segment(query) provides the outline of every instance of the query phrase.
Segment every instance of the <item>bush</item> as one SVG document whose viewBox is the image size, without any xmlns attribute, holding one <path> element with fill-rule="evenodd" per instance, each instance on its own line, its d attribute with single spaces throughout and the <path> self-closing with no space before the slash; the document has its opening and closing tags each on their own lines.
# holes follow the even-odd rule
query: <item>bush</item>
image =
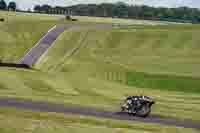
<svg viewBox="0 0 200 133">
<path fill-rule="evenodd" d="M 0 18 L 0 22 L 4 22 L 6 20 L 4 18 Z"/>
<path fill-rule="evenodd" d="M 66 20 L 71 21 L 78 21 L 78 19 L 74 19 L 70 16 L 68 14 L 65 18 Z"/>
</svg>

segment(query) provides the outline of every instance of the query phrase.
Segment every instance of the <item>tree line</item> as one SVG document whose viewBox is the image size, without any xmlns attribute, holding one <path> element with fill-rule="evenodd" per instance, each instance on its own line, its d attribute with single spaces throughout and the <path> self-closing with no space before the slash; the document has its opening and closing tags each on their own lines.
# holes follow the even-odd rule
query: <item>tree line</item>
<svg viewBox="0 0 200 133">
<path fill-rule="evenodd" d="M 46 5 L 36 5 L 34 8 L 34 12 L 52 14 L 62 14 L 71 15 L 88 16 L 103 17 L 124 18 L 138 19 L 155 20 L 173 21 L 176 22 L 185 22 L 200 23 L 200 10 L 195 8 L 184 7 L 172 8 L 167 8 L 161 7 L 157 8 L 143 5 L 142 6 L 136 5 L 129 5 L 122 2 L 118 2 L 116 3 L 112 3 L 92 4 L 80 4 L 72 6 L 64 7 L 58 7 L 60 6 L 53 7 L 49 5 L 45 4 Z M 4 0 L 0 0 L 0 10 L 16 10 L 17 5 L 16 2 L 12 1 L 7 4 Z"/>
<path fill-rule="evenodd" d="M 15 11 L 17 7 L 17 6 L 16 2 L 12 1 L 7 4 L 4 0 L 0 0 L 0 10 L 10 10 Z"/>
<path fill-rule="evenodd" d="M 81 4 L 72 6 L 64 7 L 52 7 L 49 5 L 36 5 L 34 9 L 35 12 L 45 13 L 52 14 L 50 13 L 57 14 L 67 14 L 85 16 L 108 17 L 119 18 L 145 19 L 150 20 L 162 20 L 166 21 L 185 22 L 200 23 L 200 10 L 195 8 L 184 7 L 172 8 L 167 8 L 161 7 L 157 8 L 143 5 L 142 6 L 134 5 L 129 5 L 122 2 L 118 2 L 113 4 L 112 3 L 92 4 Z"/>
</svg>

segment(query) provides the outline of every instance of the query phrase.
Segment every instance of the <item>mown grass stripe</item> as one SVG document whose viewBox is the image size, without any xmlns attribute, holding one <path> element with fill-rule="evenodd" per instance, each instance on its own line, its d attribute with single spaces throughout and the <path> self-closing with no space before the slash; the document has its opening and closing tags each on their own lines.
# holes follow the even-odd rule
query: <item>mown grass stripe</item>
<svg viewBox="0 0 200 133">
<path fill-rule="evenodd" d="M 144 88 L 148 88 L 157 89 L 174 91 L 189 92 L 200 92 L 200 80 L 199 78 L 181 77 L 176 76 L 172 75 L 173 76 L 167 75 L 149 74 L 148 73 L 138 72 L 128 72 L 127 75 L 127 82 L 129 86 L 134 86 Z"/>
</svg>

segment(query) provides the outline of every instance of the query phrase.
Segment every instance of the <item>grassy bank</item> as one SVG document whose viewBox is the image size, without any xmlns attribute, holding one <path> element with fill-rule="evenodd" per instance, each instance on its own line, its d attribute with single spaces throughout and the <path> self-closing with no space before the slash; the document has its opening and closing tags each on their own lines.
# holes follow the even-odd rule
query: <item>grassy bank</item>
<svg viewBox="0 0 200 133">
<path fill-rule="evenodd" d="M 48 53 L 35 67 L 52 74 L 62 75 L 81 96 L 86 97 L 81 101 L 84 105 L 93 106 L 100 108 L 107 108 L 117 110 L 120 102 L 122 98 L 128 95 L 148 95 L 154 97 L 157 103 L 153 109 L 153 113 L 165 117 L 172 117 L 180 119 L 189 119 L 198 120 L 198 105 L 200 101 L 200 97 L 199 93 L 200 89 L 199 80 L 200 73 L 198 72 L 199 64 L 199 58 L 200 54 L 198 50 L 198 30 L 199 26 L 184 25 L 180 26 L 153 26 L 138 27 L 127 30 L 106 30 L 102 31 L 90 30 L 73 30 L 65 32 L 56 42 L 56 44 Z M 79 47 L 78 51 L 72 54 L 70 54 L 73 49 Z M 96 101 L 89 101 L 95 97 Z M 75 103 L 74 99 L 71 103 Z"/>
<path fill-rule="evenodd" d="M 59 69 L 68 70 L 70 71 L 72 65 L 79 63 L 79 66 L 76 66 L 78 71 L 79 69 L 87 71 L 89 67 L 91 72 L 96 66 L 97 71 L 95 70 L 96 73 L 102 73 L 102 71 L 107 71 L 116 70 L 116 72 L 123 70 L 133 71 L 144 72 L 155 74 L 161 74 L 181 76 L 200 77 L 200 74 L 198 70 L 200 64 L 199 57 L 200 59 L 199 44 L 198 46 L 199 39 L 198 35 L 200 26 L 157 26 L 153 27 L 149 26 L 146 26 L 138 29 L 134 28 L 127 30 L 105 30 L 97 31 L 93 30 L 88 32 L 87 30 L 77 30 L 67 31 L 63 36 L 58 39 L 54 48 L 50 50 L 45 59 L 41 63 L 39 68 L 45 69 L 49 67 L 54 61 L 54 64 L 58 63 L 63 65 L 59 67 Z M 65 56 L 71 49 L 80 45 L 81 44 L 86 47 L 81 48 L 79 53 L 78 53 L 69 60 L 69 56 Z M 68 63 L 71 59 L 73 63 Z M 67 58 L 66 61 L 62 58 Z M 83 39 L 86 35 L 86 37 L 83 41 Z M 66 66 L 62 66 L 65 64 L 66 62 Z M 57 59 L 55 62 L 55 58 Z"/>
<path fill-rule="evenodd" d="M 58 18 L 52 16 L 37 15 L 20 13 L 6 12 L 1 11 L 0 14 L 0 18 L 4 18 L 5 20 L 4 22 L 0 22 L 0 61 L 2 62 L 17 63 L 26 53 L 31 48 L 39 41 L 41 37 L 45 35 L 48 30 L 55 25 L 58 20 Z"/>
<path fill-rule="evenodd" d="M 134 26 L 129 29 L 107 30 L 72 29 L 67 31 L 60 37 L 56 40 L 55 44 L 48 52 L 35 66 L 35 70 L 31 70 L 0 68 L 0 97 L 7 97 L 29 99 L 39 101 L 46 101 L 70 105 L 94 107 L 103 110 L 119 111 L 121 101 L 128 95 L 147 95 L 155 98 L 156 104 L 153 108 L 152 113 L 163 117 L 167 117 L 179 119 L 188 119 L 200 121 L 199 111 L 200 97 L 199 91 L 200 91 L 199 79 L 200 75 L 199 69 L 200 65 L 199 38 L 199 25 L 194 26 L 190 25 L 183 25 L 179 26 Z M 24 53 L 38 41 L 42 34 L 46 32 L 48 28 L 54 24 L 55 20 L 41 18 L 40 22 L 36 21 L 33 16 L 29 16 L 33 19 L 27 19 L 27 16 L 12 17 L 14 24 L 11 20 L 7 23 L 1 23 L 2 29 L 2 35 L 7 34 L 6 37 L 10 37 L 9 42 L 3 42 L 0 51 L 1 59 L 5 62 L 17 62 Z M 22 25 L 24 22 L 27 27 L 23 29 Z M 17 27 L 14 26 L 17 22 Z"/>
<path fill-rule="evenodd" d="M 44 133 L 64 133 L 68 132 L 73 133 L 86 133 L 90 132 L 97 133 L 106 133 L 115 132 L 120 133 L 122 132 L 131 133 L 135 132 L 140 133 L 148 132 L 149 133 L 169 133 L 167 132 L 175 133 L 179 132 L 184 133 L 197 133 L 198 131 L 193 129 L 189 129 L 170 127 L 153 124 L 148 124 L 136 122 L 122 121 L 113 120 L 105 119 L 99 119 L 91 117 L 76 116 L 59 114 L 53 113 L 36 113 L 31 112 L 12 109 L 1 109 L 0 112 L 0 132 L 3 133 L 25 133 L 29 132 Z"/>
<path fill-rule="evenodd" d="M 130 86 L 136 86 L 142 88 L 148 88 L 166 90 L 173 91 L 186 92 L 191 93 L 189 92 L 195 93 L 199 93 L 200 91 L 200 78 L 185 77 L 181 77 L 170 75 L 162 75 L 150 74 L 139 72 L 131 72 L 127 73 L 127 84 Z"/>
<path fill-rule="evenodd" d="M 200 109 L 198 105 L 200 104 L 200 95 L 197 93 L 188 93 L 173 91 L 173 92 L 165 90 L 164 89 L 160 90 L 149 88 L 130 87 L 119 83 L 113 82 L 91 77 L 89 77 L 83 73 L 76 73 L 72 72 L 64 73 L 49 73 L 37 71 L 17 70 L 4 68 L 0 68 L 0 97 L 8 97 L 24 99 L 29 99 L 37 101 L 45 101 L 57 103 L 61 103 L 65 104 L 69 106 L 81 106 L 97 108 L 97 109 L 102 110 L 114 111 L 118 112 L 120 109 L 120 105 L 124 98 L 129 95 L 147 95 L 153 97 L 157 103 L 153 107 L 152 113 L 164 117 L 180 119 L 189 119 L 193 120 L 200 121 L 199 113 Z"/>
</svg>

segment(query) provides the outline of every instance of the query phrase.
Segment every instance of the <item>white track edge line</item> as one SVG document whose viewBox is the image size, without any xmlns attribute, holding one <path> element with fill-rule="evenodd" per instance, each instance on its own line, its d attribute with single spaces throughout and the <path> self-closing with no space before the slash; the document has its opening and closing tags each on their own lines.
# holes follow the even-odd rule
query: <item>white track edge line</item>
<svg viewBox="0 0 200 133">
<path fill-rule="evenodd" d="M 55 46 L 55 42 L 59 39 L 60 35 L 61 37 L 65 31 L 61 33 L 58 37 L 46 51 L 40 56 L 34 65 L 35 65 L 39 64 L 42 60 L 47 54 L 52 47 Z M 69 30 L 71 27 L 68 27 Z M 66 29 L 67 29 L 67 28 L 66 27 Z"/>
<path fill-rule="evenodd" d="M 38 46 L 43 39 L 48 35 L 48 33 L 55 29 L 57 26 L 58 25 L 54 25 L 51 29 L 49 29 L 45 35 L 31 48 L 30 48 L 26 54 L 22 57 L 22 60 L 21 58 L 19 62 L 21 65 L 21 62 L 27 57 L 25 56 L 29 56 L 28 55 L 34 48 Z"/>
</svg>

